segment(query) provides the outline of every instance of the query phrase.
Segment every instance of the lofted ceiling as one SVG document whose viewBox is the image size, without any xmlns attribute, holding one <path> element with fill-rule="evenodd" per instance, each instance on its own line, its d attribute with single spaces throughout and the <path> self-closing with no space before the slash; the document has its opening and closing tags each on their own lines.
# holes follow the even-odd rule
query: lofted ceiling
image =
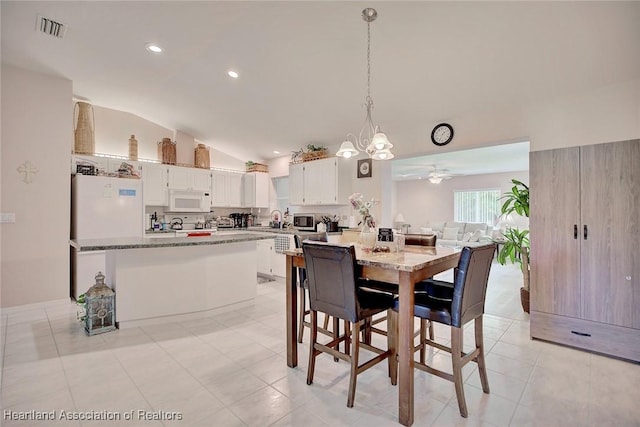
<svg viewBox="0 0 640 427">
<path fill-rule="evenodd" d="M 101 106 L 129 112 L 168 128 L 182 130 L 210 146 L 242 160 L 263 160 L 287 154 L 308 144 L 338 145 L 349 132 L 358 133 L 365 117 L 366 73 L 366 24 L 361 18 L 361 10 L 370 5 L 378 10 L 378 18 L 371 26 L 371 88 L 374 105 L 373 117 L 395 144 L 394 151 L 399 158 L 424 153 L 432 124 L 480 111 L 515 107 L 636 78 L 640 73 L 640 2 L 384 2 L 302 1 L 298 2 L 136 1 L 105 2 L 97 1 L 1 1 L 2 62 L 72 80 L 74 95 Z M 62 40 L 35 31 L 38 14 L 64 23 L 68 30 Z M 161 54 L 150 54 L 144 48 L 151 41 L 165 49 Z M 232 68 L 240 77 L 234 81 L 225 74 Z"/>
</svg>

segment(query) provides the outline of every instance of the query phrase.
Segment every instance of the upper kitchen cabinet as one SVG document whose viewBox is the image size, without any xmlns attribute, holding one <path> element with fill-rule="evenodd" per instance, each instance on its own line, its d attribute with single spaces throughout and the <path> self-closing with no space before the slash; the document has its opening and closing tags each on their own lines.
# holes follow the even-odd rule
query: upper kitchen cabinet
<svg viewBox="0 0 640 427">
<path fill-rule="evenodd" d="M 289 200 L 292 205 L 339 205 L 348 203 L 348 198 L 351 193 L 351 173 L 352 163 L 345 159 L 335 157 L 289 165 Z"/>
<path fill-rule="evenodd" d="M 201 191 L 211 191 L 211 184 L 212 174 L 211 170 L 176 166 L 168 166 L 168 187 L 171 189 Z"/>
<path fill-rule="evenodd" d="M 217 207 L 242 207 L 243 201 L 243 174 L 241 173 L 218 171 L 213 171 L 212 176 L 213 183 L 212 186 L 212 206 Z"/>
<path fill-rule="evenodd" d="M 255 172 L 248 173 L 243 176 L 243 198 L 244 196 L 243 205 L 245 207 L 250 207 L 265 208 L 269 207 L 269 177 L 267 173 Z"/>
<path fill-rule="evenodd" d="M 157 206 L 168 206 L 168 166 L 163 164 L 143 163 L 141 166 L 142 171 L 143 189 L 143 197 L 144 205 Z"/>
</svg>

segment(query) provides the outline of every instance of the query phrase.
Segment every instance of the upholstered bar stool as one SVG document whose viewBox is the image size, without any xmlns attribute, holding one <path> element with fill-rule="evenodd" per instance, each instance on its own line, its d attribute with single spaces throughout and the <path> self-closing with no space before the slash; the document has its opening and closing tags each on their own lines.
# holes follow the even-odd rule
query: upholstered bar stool
<svg viewBox="0 0 640 427">
<path fill-rule="evenodd" d="M 307 304 L 308 284 L 305 268 L 299 268 L 298 271 L 299 279 L 298 283 L 299 287 L 299 301 L 300 301 L 298 333 L 298 342 L 302 344 L 304 331 L 304 327 L 311 327 L 311 322 L 305 319 L 310 315 L 310 310 L 306 309 Z M 307 234 L 303 236 L 298 235 L 294 235 L 294 239 L 296 248 L 302 248 L 302 240 L 307 240 L 324 242 L 328 242 L 328 236 L 326 232 L 321 233 Z M 322 334 L 334 336 L 333 332 L 328 330 L 328 324 L 331 316 L 326 315 L 324 321 L 323 327 L 318 329 Z M 339 326 L 338 322 L 336 319 L 333 323 L 333 329 L 336 330 Z"/>
<path fill-rule="evenodd" d="M 455 271 L 453 283 L 433 280 L 424 281 L 426 292 L 416 292 L 414 298 L 414 315 L 422 319 L 449 325 L 451 330 L 451 348 L 429 339 L 425 340 L 424 344 L 440 349 L 451 354 L 453 370 L 453 375 L 436 369 L 417 361 L 414 366 L 419 369 L 454 382 L 459 409 L 461 416 L 466 418 L 468 414 L 464 393 L 462 367 L 470 361 L 477 362 L 483 393 L 490 393 L 485 363 L 483 337 L 483 318 L 487 284 L 496 244 L 483 245 L 485 246 L 463 248 L 458 265 Z M 475 349 L 468 353 L 463 353 L 463 325 L 474 320 L 475 338 Z M 398 302 L 396 301 L 393 317 L 397 317 Z M 398 322 L 392 321 L 393 326 Z"/>
<path fill-rule="evenodd" d="M 355 396 L 357 375 L 387 359 L 389 364 L 389 373 L 393 386 L 397 380 L 397 367 L 395 345 L 395 338 L 392 332 L 387 334 L 387 349 L 382 349 L 360 341 L 359 332 L 364 320 L 378 313 L 390 310 L 394 303 L 394 298 L 390 293 L 369 291 L 359 286 L 360 274 L 355 255 L 355 248 L 351 245 L 334 245 L 304 240 L 302 244 L 306 267 L 309 290 L 309 300 L 311 312 L 311 335 L 307 384 L 312 385 L 317 355 L 325 352 L 350 363 L 350 379 L 347 403 L 347 407 L 353 407 Z M 326 313 L 336 319 L 343 319 L 345 324 L 344 334 L 338 336 L 328 343 L 324 344 L 318 342 L 317 312 Z M 359 364 L 360 347 L 377 354 L 363 364 Z M 345 353 L 338 351 L 340 341 L 345 343 Z"/>
</svg>

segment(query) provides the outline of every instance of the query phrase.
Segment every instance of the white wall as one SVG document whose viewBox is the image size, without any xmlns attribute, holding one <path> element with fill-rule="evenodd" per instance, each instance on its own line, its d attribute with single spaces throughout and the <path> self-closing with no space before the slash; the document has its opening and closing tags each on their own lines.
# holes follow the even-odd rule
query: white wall
<svg viewBox="0 0 640 427">
<path fill-rule="evenodd" d="M 467 190 L 476 190 L 494 188 L 498 188 L 502 194 L 510 190 L 513 185 L 510 179 L 516 179 L 528 184 L 529 180 L 528 171 L 455 177 L 449 180 L 445 180 L 438 184 L 432 184 L 427 180 L 395 181 L 396 211 L 394 215 L 401 211 L 407 223 L 411 225 L 411 231 L 418 232 L 420 227 L 424 227 L 428 221 L 453 221 L 454 211 L 454 191 Z"/>
<path fill-rule="evenodd" d="M 70 213 L 70 155 L 73 144 L 72 119 L 72 85 L 70 81 L 9 66 L 3 64 L 1 72 L 2 95 L 1 166 L 1 211 L 16 214 L 16 223 L 0 225 L 1 259 L 0 305 L 4 307 L 69 298 L 69 245 Z M 17 169 L 28 160 L 37 170 L 31 183 L 25 183 Z"/>
<path fill-rule="evenodd" d="M 188 164 L 194 164 L 194 148 L 199 142 L 192 136 L 179 130 L 172 130 L 158 125 L 138 116 L 125 112 L 94 105 L 95 123 L 95 149 L 96 153 L 124 156 L 128 156 L 128 141 L 131 135 L 135 135 L 138 142 L 138 155 L 139 159 L 158 160 L 157 143 L 164 138 L 170 138 L 176 142 L 177 162 Z M 245 170 L 244 160 L 234 158 L 210 147 L 210 167 L 237 170 Z"/>
</svg>

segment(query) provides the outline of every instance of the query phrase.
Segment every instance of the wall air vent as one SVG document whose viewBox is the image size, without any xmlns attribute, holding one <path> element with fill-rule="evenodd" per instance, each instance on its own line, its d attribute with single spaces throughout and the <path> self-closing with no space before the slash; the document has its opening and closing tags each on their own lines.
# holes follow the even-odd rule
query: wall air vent
<svg viewBox="0 0 640 427">
<path fill-rule="evenodd" d="M 37 15 L 36 30 L 45 34 L 58 38 L 64 38 L 67 28 L 66 24 L 48 18 L 41 15 Z"/>
</svg>

